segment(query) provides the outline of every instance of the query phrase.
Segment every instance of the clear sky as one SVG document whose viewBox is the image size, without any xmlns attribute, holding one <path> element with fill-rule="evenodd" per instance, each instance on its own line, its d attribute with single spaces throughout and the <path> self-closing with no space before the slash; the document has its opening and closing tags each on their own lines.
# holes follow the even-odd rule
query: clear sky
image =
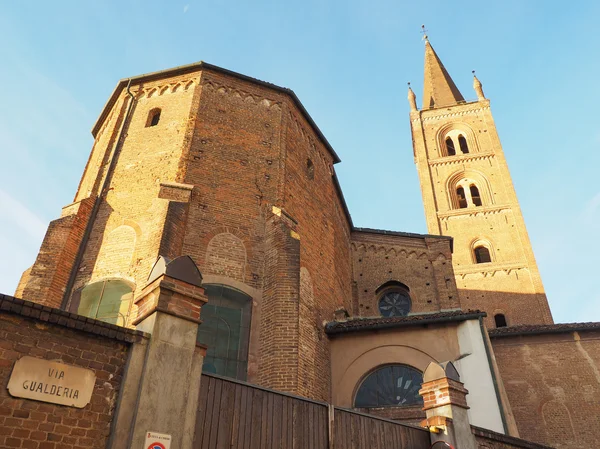
<svg viewBox="0 0 600 449">
<path fill-rule="evenodd" d="M 355 226 L 426 233 L 417 172 L 413 163 L 405 82 L 411 81 L 420 102 L 423 73 L 423 46 L 419 26 L 426 24 L 431 42 L 466 99 L 473 99 L 471 70 L 475 69 L 490 102 L 556 322 L 600 320 L 600 290 L 596 286 L 600 249 L 600 111 L 600 34 L 597 27 L 600 1 L 450 1 L 356 0 L 254 1 L 193 0 L 36 1 L 30 2 L 0 1 L 0 87 L 0 292 L 12 294 L 22 271 L 33 263 L 49 221 L 59 217 L 61 208 L 71 202 L 92 146 L 91 127 L 119 79 L 202 60 L 294 90 L 343 161 L 336 168 Z"/>
</svg>

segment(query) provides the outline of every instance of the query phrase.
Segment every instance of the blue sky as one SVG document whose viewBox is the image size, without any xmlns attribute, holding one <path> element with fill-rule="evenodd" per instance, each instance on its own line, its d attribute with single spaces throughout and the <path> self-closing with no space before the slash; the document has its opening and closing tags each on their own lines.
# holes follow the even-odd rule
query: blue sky
<svg viewBox="0 0 600 449">
<path fill-rule="evenodd" d="M 600 161 L 600 87 L 600 35 L 597 31 L 600 2 L 579 0 L 566 6 L 562 1 L 382 1 L 171 1 L 128 0 L 87 2 L 67 1 L 0 2 L 0 85 L 2 89 L 0 115 L 0 292 L 13 293 L 21 272 L 33 263 L 48 222 L 59 217 L 61 208 L 71 202 L 92 145 L 91 128 L 118 79 L 202 60 L 293 89 L 342 159 L 336 168 L 356 226 L 426 233 L 419 183 L 413 162 L 406 97 L 406 81 L 411 81 L 420 101 L 423 72 L 423 45 L 419 30 L 426 23 L 430 40 L 464 96 L 473 100 L 471 71 L 475 68 L 490 102 L 556 322 L 600 320 L 600 291 L 595 284 L 600 251 L 600 188 L 598 168 Z"/>
</svg>

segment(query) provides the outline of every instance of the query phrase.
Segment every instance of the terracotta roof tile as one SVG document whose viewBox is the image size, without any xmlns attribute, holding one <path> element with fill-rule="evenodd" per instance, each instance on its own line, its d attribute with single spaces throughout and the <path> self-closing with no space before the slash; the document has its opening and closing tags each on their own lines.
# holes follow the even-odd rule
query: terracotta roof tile
<svg viewBox="0 0 600 449">
<path fill-rule="evenodd" d="M 600 331 L 600 322 L 586 322 L 582 323 L 562 323 L 547 325 L 523 325 L 497 328 L 488 330 L 489 335 L 493 338 L 500 337 L 505 337 L 523 335 L 543 334 L 564 333 L 578 331 L 591 331 L 595 330 Z"/>
<path fill-rule="evenodd" d="M 377 317 L 353 318 L 343 321 L 333 321 L 326 324 L 325 331 L 328 335 L 350 332 L 407 327 L 456 321 L 463 321 L 486 316 L 485 312 L 477 310 L 470 310 L 466 311 L 458 310 L 452 310 L 433 313 L 419 314 L 397 317 Z"/>
</svg>

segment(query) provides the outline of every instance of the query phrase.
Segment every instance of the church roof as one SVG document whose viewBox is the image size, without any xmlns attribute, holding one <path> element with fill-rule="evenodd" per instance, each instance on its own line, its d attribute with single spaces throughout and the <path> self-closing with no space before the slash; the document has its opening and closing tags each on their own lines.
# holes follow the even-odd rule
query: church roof
<svg viewBox="0 0 600 449">
<path fill-rule="evenodd" d="M 532 335 L 547 334 L 589 331 L 600 331 L 600 322 L 585 322 L 581 323 L 563 323 L 544 325 L 523 325 L 495 328 L 488 331 L 489 335 L 493 338 L 526 335 Z"/>
<path fill-rule="evenodd" d="M 426 40 L 425 47 L 424 87 L 423 94 L 423 109 L 434 108 L 454 105 L 465 100 L 450 76 L 428 40 Z"/>
<path fill-rule="evenodd" d="M 353 318 L 343 321 L 333 321 L 326 324 L 325 328 L 325 332 L 329 335 L 352 332 L 387 329 L 426 325 L 451 322 L 458 322 L 485 317 L 487 313 L 477 310 L 469 310 L 467 311 L 457 310 L 432 313 L 418 314 L 405 316 L 389 317 L 369 317 Z"/>
</svg>

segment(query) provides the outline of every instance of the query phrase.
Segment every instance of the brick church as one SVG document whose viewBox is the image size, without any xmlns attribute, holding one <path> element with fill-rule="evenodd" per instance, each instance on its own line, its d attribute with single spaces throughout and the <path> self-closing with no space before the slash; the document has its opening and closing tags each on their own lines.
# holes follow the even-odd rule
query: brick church
<svg viewBox="0 0 600 449">
<path fill-rule="evenodd" d="M 478 447 L 585 448 L 599 441 L 597 425 L 600 420 L 600 323 L 554 324 L 490 107 L 479 79 L 472 79 L 477 100 L 465 100 L 429 42 L 425 41 L 424 93 L 420 105 L 409 86 L 408 97 L 415 165 L 418 171 L 429 235 L 355 227 L 333 168 L 341 160 L 293 91 L 203 62 L 124 79 L 118 83 L 92 130 L 94 144 L 74 199 L 49 226 L 34 265 L 24 272 L 13 299 L 4 295 L 3 302 L 20 305 L 18 322 L 0 315 L 0 330 L 13 326 L 39 331 L 26 309 L 47 311 L 46 326 L 68 326 L 68 332 L 97 332 L 97 338 L 121 338 L 119 345 L 160 333 L 156 313 L 178 317 L 195 344 L 192 357 L 202 357 L 201 371 L 213 381 L 227 378 L 388 420 L 418 425 L 429 420 L 424 374 L 430 365 L 452 366 L 467 394 L 463 404 Z M 128 396 L 124 384 L 114 383 L 106 413 L 102 447 L 116 447 L 117 420 L 135 428 L 139 415 L 121 419 Z M 169 303 L 155 290 L 166 275 L 173 277 Z M 0 394 L 0 416 L 3 398 L 16 409 L 25 408 L 3 390 Z M 101 328 L 77 328 L 78 317 L 85 317 Z M 0 379 L 9 376 L 13 361 L 0 366 Z"/>
</svg>

